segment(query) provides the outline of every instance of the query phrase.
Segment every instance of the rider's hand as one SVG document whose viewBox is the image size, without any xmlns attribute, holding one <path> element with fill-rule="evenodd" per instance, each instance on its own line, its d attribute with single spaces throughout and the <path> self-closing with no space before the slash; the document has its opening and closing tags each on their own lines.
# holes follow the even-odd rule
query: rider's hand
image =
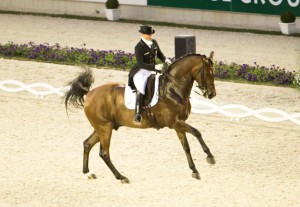
<svg viewBox="0 0 300 207">
<path fill-rule="evenodd" d="M 168 57 L 165 61 L 165 63 L 167 63 L 169 65 L 172 63 L 170 59 Z"/>
<path fill-rule="evenodd" d="M 163 68 L 163 64 L 159 64 L 155 65 L 155 70 L 161 71 Z"/>
</svg>

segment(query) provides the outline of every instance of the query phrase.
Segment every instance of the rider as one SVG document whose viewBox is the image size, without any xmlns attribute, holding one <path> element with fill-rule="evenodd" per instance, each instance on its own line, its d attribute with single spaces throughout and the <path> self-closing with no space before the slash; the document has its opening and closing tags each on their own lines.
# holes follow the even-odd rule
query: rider
<svg viewBox="0 0 300 207">
<path fill-rule="evenodd" d="M 159 72 L 163 69 L 163 64 L 159 64 L 155 65 L 156 57 L 160 59 L 162 62 L 166 62 L 167 64 L 171 64 L 171 60 L 166 58 L 160 49 L 156 40 L 152 39 L 152 35 L 156 32 L 151 26 L 141 25 L 139 31 L 141 34 L 141 39 L 135 47 L 135 53 L 137 64 L 133 66 L 129 74 L 129 79 L 128 84 L 131 88 L 131 89 L 136 91 L 136 95 L 135 116 L 133 122 L 138 125 L 141 125 L 141 118 L 142 120 L 141 114 L 145 92 L 145 89 L 147 82 L 148 77 L 156 71 Z"/>
</svg>

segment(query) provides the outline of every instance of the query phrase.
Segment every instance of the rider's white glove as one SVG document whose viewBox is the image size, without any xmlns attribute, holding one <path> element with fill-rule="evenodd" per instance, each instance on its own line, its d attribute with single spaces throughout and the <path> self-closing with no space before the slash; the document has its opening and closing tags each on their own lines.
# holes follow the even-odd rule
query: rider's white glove
<svg viewBox="0 0 300 207">
<path fill-rule="evenodd" d="M 165 61 L 165 63 L 167 63 L 169 65 L 172 63 L 170 59 L 168 57 Z"/>
<path fill-rule="evenodd" d="M 155 66 L 155 70 L 157 70 L 161 71 L 163 68 L 163 64 L 158 64 L 156 65 Z"/>
</svg>

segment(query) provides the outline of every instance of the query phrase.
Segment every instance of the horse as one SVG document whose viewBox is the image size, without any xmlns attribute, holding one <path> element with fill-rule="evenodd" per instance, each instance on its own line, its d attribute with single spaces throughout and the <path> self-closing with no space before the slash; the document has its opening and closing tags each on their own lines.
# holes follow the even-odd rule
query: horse
<svg viewBox="0 0 300 207">
<path fill-rule="evenodd" d="M 95 131 L 83 142 L 84 149 L 83 156 L 83 173 L 88 175 L 89 171 L 88 163 L 90 151 L 96 143 L 100 142 L 100 150 L 99 155 L 104 161 L 114 175 L 116 179 L 121 181 L 121 183 L 129 183 L 129 179 L 121 174 L 112 163 L 109 153 L 112 130 L 118 130 L 119 127 L 124 126 L 135 128 L 154 128 L 158 129 L 168 127 L 175 130 L 183 148 L 187 158 L 189 167 L 192 171 L 192 177 L 196 179 L 200 179 L 200 175 L 194 163 L 191 155 L 188 141 L 186 137 L 186 133 L 190 133 L 197 138 L 201 145 L 203 150 L 207 155 L 206 161 L 211 164 L 215 164 L 215 159 L 204 141 L 200 132 L 195 128 L 185 122 L 191 111 L 190 94 L 195 80 L 202 92 L 204 97 L 210 99 L 216 96 L 216 91 L 214 83 L 214 63 L 213 58 L 214 52 L 212 51 L 209 57 L 199 54 L 188 54 L 178 59 L 174 62 L 160 75 L 159 98 L 158 102 L 153 107 L 142 110 L 142 125 L 136 125 L 133 123 L 134 111 L 126 108 L 124 101 L 125 84 L 115 83 L 108 83 L 91 89 L 91 86 L 94 81 L 94 77 L 91 69 L 87 68 L 76 78 L 69 83 L 69 91 L 68 89 L 63 97 L 67 113 L 69 107 L 84 108 L 85 115 Z M 96 174 L 90 174 L 89 179 L 96 179 Z"/>
</svg>

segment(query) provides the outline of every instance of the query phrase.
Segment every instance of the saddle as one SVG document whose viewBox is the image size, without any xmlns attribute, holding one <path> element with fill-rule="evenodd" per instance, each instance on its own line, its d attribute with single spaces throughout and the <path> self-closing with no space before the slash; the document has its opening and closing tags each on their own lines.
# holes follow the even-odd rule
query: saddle
<svg viewBox="0 0 300 207">
<path fill-rule="evenodd" d="M 151 108 L 151 102 L 153 98 L 155 91 L 155 84 L 156 74 L 153 74 L 148 77 L 146 87 L 144 101 L 144 107 L 150 106 Z M 161 85 L 164 85 L 165 79 L 161 78 L 164 77 L 160 75 L 157 81 L 158 81 L 158 87 L 159 87 L 157 92 L 158 96 L 157 98 L 158 98 L 164 94 L 160 89 L 164 86 Z M 168 64 L 163 64 L 163 68 L 161 72 L 164 73 L 168 68 Z"/>
<path fill-rule="evenodd" d="M 158 101 L 159 90 L 160 78 L 162 76 L 155 76 L 155 74 L 154 74 L 150 76 L 149 77 L 146 85 L 145 94 L 143 108 L 149 108 L 155 105 Z M 136 93 L 137 92 L 133 91 L 129 85 L 127 85 L 125 86 L 125 90 L 124 99 L 125 105 L 128 109 L 133 110 L 135 109 Z"/>
<path fill-rule="evenodd" d="M 146 86 L 145 93 L 143 108 L 150 108 L 155 105 L 158 101 L 159 97 L 164 96 L 165 92 L 162 89 L 165 82 L 165 77 L 166 76 L 162 75 L 153 74 L 148 77 Z M 131 88 L 128 84 L 126 84 L 125 89 L 124 99 L 125 105 L 128 109 L 133 110 L 135 109 L 136 93 Z M 164 67 L 162 71 L 163 72 L 165 71 L 167 67 Z"/>
</svg>

